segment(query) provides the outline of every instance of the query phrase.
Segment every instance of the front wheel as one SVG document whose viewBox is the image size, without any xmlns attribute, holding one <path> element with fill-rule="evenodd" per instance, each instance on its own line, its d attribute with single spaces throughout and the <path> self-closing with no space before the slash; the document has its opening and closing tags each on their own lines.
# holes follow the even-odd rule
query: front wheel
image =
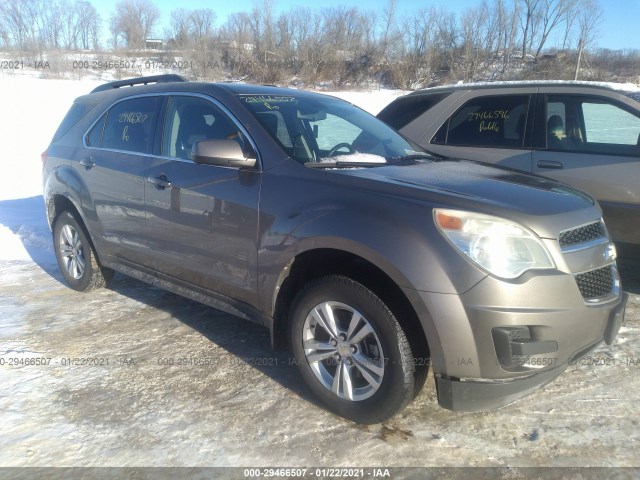
<svg viewBox="0 0 640 480">
<path fill-rule="evenodd" d="M 103 267 L 99 264 L 94 250 L 82 226 L 70 212 L 64 211 L 56 218 L 53 229 L 54 247 L 57 261 L 62 274 L 70 287 L 79 291 L 87 291 L 107 285 L 113 276 L 113 271 Z"/>
<path fill-rule="evenodd" d="M 382 422 L 402 410 L 412 400 L 414 389 L 414 365 L 412 352 L 404 332 L 391 311 L 373 292 L 361 284 L 345 277 L 335 275 L 313 281 L 296 296 L 289 321 L 289 338 L 291 347 L 303 379 L 316 396 L 332 411 L 339 415 L 359 423 L 369 424 Z"/>
</svg>

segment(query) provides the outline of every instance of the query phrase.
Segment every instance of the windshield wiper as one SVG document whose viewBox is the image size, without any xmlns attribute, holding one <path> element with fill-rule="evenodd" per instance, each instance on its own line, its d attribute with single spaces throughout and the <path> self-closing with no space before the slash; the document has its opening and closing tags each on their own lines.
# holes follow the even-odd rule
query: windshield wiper
<svg viewBox="0 0 640 480">
<path fill-rule="evenodd" d="M 445 159 L 446 157 L 442 155 L 437 154 L 433 152 L 426 151 L 424 152 L 417 152 L 404 155 L 403 156 L 393 157 L 389 158 L 391 164 L 392 161 L 393 163 L 402 162 L 413 160 L 421 160 L 423 159 L 428 160 L 433 160 L 431 161 Z"/>
<path fill-rule="evenodd" d="M 387 157 L 385 162 L 350 161 L 346 160 L 315 162 L 308 162 L 304 165 L 310 168 L 345 168 L 393 166 L 404 165 L 411 165 L 416 163 L 416 160 L 430 160 L 432 161 L 441 159 L 429 153 L 414 153 L 406 155 L 393 157 Z"/>
<path fill-rule="evenodd" d="M 385 162 L 373 162 L 351 161 L 344 161 L 340 161 L 328 162 L 308 162 L 303 165 L 309 168 L 316 168 L 320 169 L 327 168 L 343 168 L 366 167 L 373 167 L 386 166 L 391 163 Z"/>
</svg>

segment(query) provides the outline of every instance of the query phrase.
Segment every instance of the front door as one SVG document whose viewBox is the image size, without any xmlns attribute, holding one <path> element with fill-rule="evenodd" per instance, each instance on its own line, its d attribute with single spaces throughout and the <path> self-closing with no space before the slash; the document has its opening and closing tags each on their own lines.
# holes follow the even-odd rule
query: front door
<svg viewBox="0 0 640 480">
<path fill-rule="evenodd" d="M 604 96 L 588 95 L 548 94 L 543 96 L 546 127 L 546 144 L 544 148 L 534 150 L 533 155 L 534 172 L 575 186 L 593 195 L 602 206 L 605 221 L 615 242 L 625 244 L 640 244 L 640 144 L 640 115 L 624 105 Z"/>
<path fill-rule="evenodd" d="M 186 95 L 170 96 L 167 104 L 159 156 L 153 157 L 145 174 L 147 184 L 145 199 L 151 262 L 153 268 L 167 275 L 234 299 L 251 303 L 256 301 L 258 209 L 261 175 L 256 171 L 196 164 L 189 158 L 194 141 L 209 139 L 239 138 L 241 134 L 235 122 L 210 100 L 202 97 Z"/>
</svg>

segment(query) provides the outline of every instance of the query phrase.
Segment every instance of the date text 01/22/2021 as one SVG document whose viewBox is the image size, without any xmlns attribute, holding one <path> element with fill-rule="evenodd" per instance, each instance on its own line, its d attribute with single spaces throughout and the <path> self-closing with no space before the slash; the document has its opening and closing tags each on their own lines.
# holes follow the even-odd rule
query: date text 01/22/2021
<svg viewBox="0 0 640 480">
<path fill-rule="evenodd" d="M 391 478 L 390 470 L 386 468 L 350 468 L 346 467 L 336 468 L 292 468 L 284 467 L 282 468 L 248 468 L 244 469 L 243 474 L 245 478 L 278 478 L 282 477 L 289 478 L 306 478 L 307 476 L 318 478 L 363 478 L 367 477 L 380 478 Z"/>
</svg>

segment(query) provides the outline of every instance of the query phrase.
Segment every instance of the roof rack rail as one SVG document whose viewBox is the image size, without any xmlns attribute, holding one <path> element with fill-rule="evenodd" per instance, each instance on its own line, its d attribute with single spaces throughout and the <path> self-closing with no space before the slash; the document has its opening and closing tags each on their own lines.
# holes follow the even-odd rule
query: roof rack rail
<svg viewBox="0 0 640 480">
<path fill-rule="evenodd" d="M 188 82 L 188 80 L 183 76 L 175 74 L 165 74 L 163 75 L 157 75 L 133 78 L 129 79 L 110 82 L 99 86 L 92 90 L 91 93 L 115 89 L 127 86 L 142 85 L 146 85 L 150 83 Z"/>
</svg>

